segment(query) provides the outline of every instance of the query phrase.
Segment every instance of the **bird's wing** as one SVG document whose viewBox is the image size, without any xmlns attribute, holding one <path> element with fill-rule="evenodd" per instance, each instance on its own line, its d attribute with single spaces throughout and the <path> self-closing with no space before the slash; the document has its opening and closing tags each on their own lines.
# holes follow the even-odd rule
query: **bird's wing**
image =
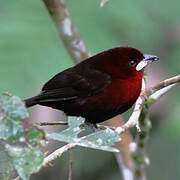
<svg viewBox="0 0 180 180">
<path fill-rule="evenodd" d="M 85 97 L 94 95 L 100 93 L 104 86 L 108 85 L 111 81 L 111 79 L 110 75 L 104 73 L 96 69 L 92 68 L 88 66 L 76 66 L 72 68 L 70 68 L 58 74 L 51 79 L 43 86 L 41 94 L 37 97 L 40 102 L 44 102 L 61 101 L 66 100 L 75 99 L 79 97 Z"/>
</svg>

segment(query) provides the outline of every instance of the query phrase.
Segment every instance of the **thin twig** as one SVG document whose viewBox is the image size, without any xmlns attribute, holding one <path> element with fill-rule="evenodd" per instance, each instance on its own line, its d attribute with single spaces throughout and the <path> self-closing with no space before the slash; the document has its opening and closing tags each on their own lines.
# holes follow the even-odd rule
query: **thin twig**
<svg viewBox="0 0 180 180">
<path fill-rule="evenodd" d="M 53 123 L 49 122 L 42 122 L 36 123 L 37 125 L 42 126 L 50 126 L 63 125 L 68 125 L 68 122 L 64 122 L 60 121 L 58 122 L 51 122 Z"/>
<path fill-rule="evenodd" d="M 135 106 L 134 110 L 128 121 L 123 125 L 119 127 L 117 127 L 115 131 L 119 134 L 120 134 L 131 128 L 135 126 L 137 127 L 138 131 L 140 131 L 140 129 L 138 123 L 139 122 L 138 120 L 142 110 L 143 106 L 146 100 L 147 101 L 151 101 L 153 96 L 155 98 L 159 97 L 158 98 L 160 97 L 169 91 L 169 90 L 180 82 L 180 75 L 176 75 L 178 76 L 173 77 L 156 84 L 156 85 L 149 88 L 141 92 L 141 94 L 137 100 Z M 171 88 L 167 88 L 164 87 L 169 87 L 170 86 Z M 163 88 L 165 88 L 165 89 L 163 91 Z M 176 84 L 173 86 L 171 85 Z"/>
<path fill-rule="evenodd" d="M 58 149 L 46 157 L 43 162 L 43 166 L 45 166 L 49 163 L 56 159 L 56 158 L 61 156 L 63 153 L 76 146 L 78 144 L 76 143 L 70 143 Z"/>
<path fill-rule="evenodd" d="M 149 99 L 152 100 L 151 103 L 152 104 L 158 100 L 158 99 L 164 95 L 170 90 L 177 85 L 179 84 L 177 83 L 173 84 L 172 84 L 164 88 L 157 91 L 150 96 Z"/>
<path fill-rule="evenodd" d="M 150 96 L 151 95 L 157 91 L 161 89 L 169 86 L 173 84 L 178 83 L 180 82 L 180 75 L 175 76 L 173 77 L 160 82 L 160 83 L 157 84 L 145 90 L 144 94 L 147 96 Z"/>
<path fill-rule="evenodd" d="M 72 171 L 73 157 L 73 149 L 70 149 L 70 154 L 69 167 L 69 173 L 68 180 L 72 180 Z"/>
<path fill-rule="evenodd" d="M 135 105 L 134 110 L 128 121 L 123 125 L 119 127 L 117 127 L 115 131 L 119 134 L 120 134 L 133 127 L 136 126 L 138 131 L 140 132 L 140 127 L 139 129 L 138 121 L 142 108 L 144 101 L 143 103 L 143 98 L 140 96 L 137 100 Z"/>
</svg>

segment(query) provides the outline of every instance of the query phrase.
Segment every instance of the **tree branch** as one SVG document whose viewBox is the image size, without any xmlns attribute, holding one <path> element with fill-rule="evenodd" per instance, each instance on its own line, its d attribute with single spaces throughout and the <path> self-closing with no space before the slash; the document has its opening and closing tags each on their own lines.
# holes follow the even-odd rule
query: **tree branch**
<svg viewBox="0 0 180 180">
<path fill-rule="evenodd" d="M 151 95 L 157 91 L 161 89 L 169 86 L 173 84 L 178 83 L 180 82 L 180 75 L 176 75 L 178 76 L 175 76 L 171 78 L 165 80 L 159 83 L 154 86 L 153 86 L 150 88 L 146 89 L 144 93 L 146 96 L 150 96 Z"/>
<path fill-rule="evenodd" d="M 87 48 L 85 44 L 79 34 L 75 26 L 63 0 L 43 0 L 51 16 L 57 27 L 57 29 L 62 40 L 65 46 L 75 63 L 78 63 L 83 60 L 89 57 L 90 57 L 90 53 Z"/>
<path fill-rule="evenodd" d="M 114 153 L 116 159 L 120 170 L 122 173 L 123 179 L 126 180 L 133 180 L 134 174 L 134 165 L 133 160 L 131 156 L 131 148 L 129 148 L 131 145 L 133 137 L 131 135 L 129 131 L 125 131 L 127 132 L 121 134 L 120 137 L 121 137 L 121 141 L 120 142 L 116 142 L 115 145 L 116 148 L 120 149 L 120 152 L 118 153 Z M 115 127 L 116 127 L 120 126 L 124 124 L 123 118 L 119 115 L 110 120 L 106 121 L 105 123 L 109 128 L 109 126 L 113 126 L 113 128 L 111 129 L 115 130 L 114 126 Z"/>
<path fill-rule="evenodd" d="M 179 83 L 174 83 L 176 84 L 172 84 L 166 87 L 164 87 L 164 88 L 157 91 L 151 95 L 150 95 L 149 99 L 151 99 L 151 104 L 152 104 L 158 100 L 159 98 L 165 94 L 170 90 L 172 90 L 170 89 L 174 87 Z"/>
<path fill-rule="evenodd" d="M 145 170 L 147 163 L 145 162 L 149 162 L 146 154 L 146 150 L 145 148 L 149 138 L 149 132 L 151 127 L 151 123 L 148 117 L 148 112 L 150 105 L 150 104 L 146 103 L 149 101 L 146 101 L 142 109 L 138 120 L 139 124 L 140 131 L 136 136 L 136 148 L 134 152 L 132 154 L 135 164 L 135 168 L 134 172 L 135 180 L 145 180 L 147 179 L 146 172 L 146 168 Z"/>
<path fill-rule="evenodd" d="M 133 169 L 130 169 L 127 165 L 126 167 L 126 162 L 124 162 L 122 155 L 119 153 L 114 153 L 116 157 L 116 159 L 118 163 L 120 170 L 121 168 L 122 175 L 124 180 L 134 180 L 134 174 L 132 170 Z"/>
</svg>

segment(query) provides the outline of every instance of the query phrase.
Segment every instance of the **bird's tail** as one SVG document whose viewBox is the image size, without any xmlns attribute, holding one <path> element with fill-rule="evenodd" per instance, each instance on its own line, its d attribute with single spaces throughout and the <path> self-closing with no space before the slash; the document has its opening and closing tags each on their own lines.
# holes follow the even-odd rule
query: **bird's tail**
<svg viewBox="0 0 180 180">
<path fill-rule="evenodd" d="M 35 96 L 24 100 L 25 104 L 25 105 L 27 108 L 35 105 L 38 104 L 37 99 L 37 97 Z"/>
</svg>

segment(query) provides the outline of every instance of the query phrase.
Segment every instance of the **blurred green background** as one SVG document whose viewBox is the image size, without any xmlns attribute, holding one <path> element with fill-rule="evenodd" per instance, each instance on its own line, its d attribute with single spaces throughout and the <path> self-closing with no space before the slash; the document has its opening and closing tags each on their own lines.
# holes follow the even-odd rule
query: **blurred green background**
<svg viewBox="0 0 180 180">
<path fill-rule="evenodd" d="M 147 1 L 141 0 L 137 1 L 131 0 L 111 0 L 103 8 L 99 8 L 100 0 L 65 0 L 73 20 L 87 46 L 93 55 L 103 50 L 117 46 L 126 45 L 132 46 L 140 49 L 144 52 L 154 54 L 160 56 L 160 61 L 148 68 L 148 78 L 149 84 L 153 84 L 168 77 L 172 77 L 180 72 L 180 13 L 179 9 L 180 5 L 180 0 L 155 0 Z M 60 71 L 73 65 L 73 63 L 69 56 L 60 39 L 54 25 L 49 16 L 41 0 L 33 0 L 29 1 L 19 0 L 14 1 L 8 0 L 0 0 L 0 92 L 9 92 L 22 98 L 28 97 L 37 93 L 40 89 L 44 82 Z M 150 117 L 153 123 L 150 141 L 147 148 L 151 163 L 148 169 L 148 177 L 152 180 L 180 180 L 180 145 L 179 141 L 180 137 L 180 98 L 178 86 L 152 108 Z M 74 153 L 75 158 L 73 166 L 73 179 L 85 179 L 112 180 L 120 179 L 121 175 L 115 160 L 113 154 L 105 152 L 81 148 L 77 148 Z M 50 179 L 54 180 L 67 179 L 68 169 L 68 152 L 56 162 L 53 167 L 43 169 L 40 173 L 32 176 L 32 179 Z M 126 114 L 125 118 L 128 118 Z"/>
</svg>

